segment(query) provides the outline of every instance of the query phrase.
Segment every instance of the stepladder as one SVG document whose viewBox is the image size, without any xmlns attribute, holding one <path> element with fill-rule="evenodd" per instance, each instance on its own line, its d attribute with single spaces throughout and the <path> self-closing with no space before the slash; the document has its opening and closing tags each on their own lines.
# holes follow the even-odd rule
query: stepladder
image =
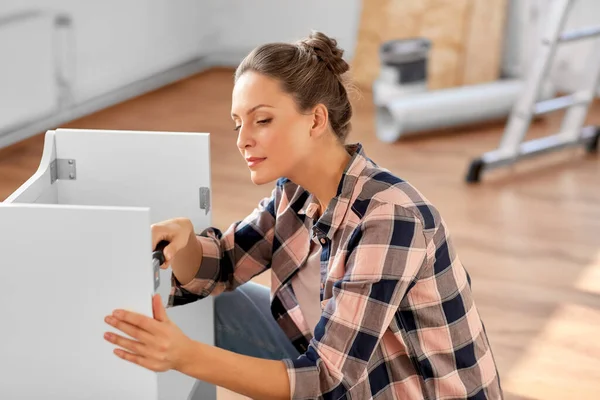
<svg viewBox="0 0 600 400">
<path fill-rule="evenodd" d="M 471 161 L 465 178 L 468 183 L 476 183 L 481 181 L 483 172 L 500 167 L 513 165 L 520 160 L 571 147 L 584 147 L 589 153 L 597 151 L 600 134 L 600 127 L 590 125 L 584 126 L 591 105 L 595 98 L 600 82 L 600 18 L 597 26 L 588 26 L 569 31 L 564 30 L 571 10 L 578 0 L 553 0 L 551 7 L 536 55 L 524 80 L 525 84 L 509 116 L 498 148 L 487 152 Z M 573 92 L 562 96 L 540 101 L 540 96 L 543 86 L 548 80 L 557 49 L 561 45 L 582 40 L 594 40 L 593 46 L 587 57 L 585 70 L 575 83 Z M 555 112 L 560 110 L 565 110 L 558 132 L 540 138 L 524 140 L 535 117 Z"/>
</svg>

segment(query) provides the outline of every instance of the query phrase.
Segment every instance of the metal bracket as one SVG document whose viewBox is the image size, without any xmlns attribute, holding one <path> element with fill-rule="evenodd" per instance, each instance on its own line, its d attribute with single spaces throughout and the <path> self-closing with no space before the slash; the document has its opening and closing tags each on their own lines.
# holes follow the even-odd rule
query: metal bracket
<svg viewBox="0 0 600 400">
<path fill-rule="evenodd" d="M 207 215 L 210 210 L 210 189 L 207 187 L 201 187 L 199 190 L 199 208 L 205 210 L 205 215 L 206 213 Z"/>
<path fill-rule="evenodd" d="M 65 180 L 76 180 L 76 161 L 73 159 L 56 159 L 50 164 L 51 178 L 51 185 L 58 179 Z"/>
</svg>

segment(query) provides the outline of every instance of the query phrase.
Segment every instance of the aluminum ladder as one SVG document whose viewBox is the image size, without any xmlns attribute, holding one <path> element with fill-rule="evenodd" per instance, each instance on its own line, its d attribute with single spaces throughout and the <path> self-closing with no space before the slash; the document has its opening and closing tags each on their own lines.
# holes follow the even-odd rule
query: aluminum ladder
<svg viewBox="0 0 600 400">
<path fill-rule="evenodd" d="M 512 110 L 506 125 L 499 147 L 495 150 L 484 153 L 481 157 L 472 160 L 466 175 L 466 182 L 471 183 L 480 182 L 482 173 L 487 170 L 516 163 L 518 160 L 569 147 L 584 146 L 588 152 L 597 152 L 600 133 L 600 128 L 593 126 L 583 126 L 590 106 L 594 98 L 600 79 L 600 41 L 596 42 L 589 56 L 587 70 L 579 83 L 578 90 L 574 93 L 564 96 L 542 101 L 538 101 L 542 86 L 549 73 L 558 45 L 579 40 L 600 37 L 600 26 L 585 28 L 570 32 L 564 32 L 564 25 L 575 0 L 554 0 L 555 5 L 550 11 L 546 28 L 541 40 L 541 48 L 531 67 L 523 89 Z M 567 108 L 558 133 L 537 139 L 523 141 L 534 116 L 542 115 Z"/>
</svg>

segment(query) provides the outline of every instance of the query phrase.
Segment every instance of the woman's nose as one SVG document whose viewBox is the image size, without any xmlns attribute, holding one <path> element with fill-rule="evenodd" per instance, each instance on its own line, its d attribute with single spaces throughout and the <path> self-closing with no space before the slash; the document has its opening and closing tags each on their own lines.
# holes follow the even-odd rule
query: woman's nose
<svg viewBox="0 0 600 400">
<path fill-rule="evenodd" d="M 255 144 L 250 131 L 242 127 L 241 126 L 238 132 L 237 146 L 241 149 L 248 148 L 246 147 L 251 147 Z"/>
</svg>

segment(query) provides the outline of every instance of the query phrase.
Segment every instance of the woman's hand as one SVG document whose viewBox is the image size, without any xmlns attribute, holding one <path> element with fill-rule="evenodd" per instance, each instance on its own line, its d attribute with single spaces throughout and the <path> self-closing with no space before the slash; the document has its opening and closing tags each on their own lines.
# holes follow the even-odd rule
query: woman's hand
<svg viewBox="0 0 600 400">
<path fill-rule="evenodd" d="M 165 240 L 169 242 L 169 246 L 166 246 L 163 252 L 165 257 L 165 263 L 160 267 L 165 270 L 178 252 L 186 248 L 190 243 L 194 245 L 193 240 L 195 237 L 194 227 L 191 221 L 185 218 L 174 218 L 156 223 L 151 226 L 152 238 L 152 248 L 154 249 L 160 241 Z"/>
<path fill-rule="evenodd" d="M 105 322 L 130 336 L 133 340 L 111 332 L 104 333 L 106 340 L 120 347 L 114 350 L 115 354 L 121 358 L 156 372 L 162 372 L 170 370 L 179 370 L 184 364 L 186 356 L 190 354 L 190 349 L 193 345 L 193 341 L 184 334 L 168 317 L 159 294 L 152 298 L 154 319 L 137 313 L 123 310 L 115 310 L 112 315 L 106 317 Z"/>
<path fill-rule="evenodd" d="M 180 283 L 184 285 L 190 282 L 196 276 L 202 260 L 203 253 L 202 248 L 196 237 L 193 224 L 189 219 L 183 218 L 174 218 L 151 225 L 152 239 L 152 248 L 154 249 L 161 240 L 165 240 L 170 243 L 163 250 L 165 261 L 160 269 L 165 269 L 171 266 L 173 273 Z"/>
</svg>

